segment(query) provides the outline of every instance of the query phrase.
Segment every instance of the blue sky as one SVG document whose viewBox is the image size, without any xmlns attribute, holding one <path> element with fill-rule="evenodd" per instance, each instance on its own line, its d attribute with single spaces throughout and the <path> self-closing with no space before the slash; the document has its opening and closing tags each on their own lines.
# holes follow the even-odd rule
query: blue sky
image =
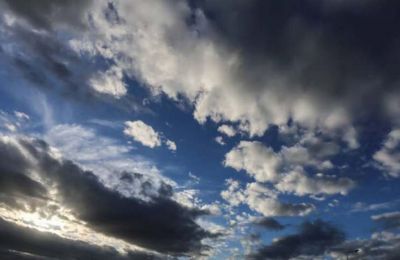
<svg viewBox="0 0 400 260">
<path fill-rule="evenodd" d="M 397 69 L 399 62 L 399 19 L 395 13 L 400 7 L 395 1 L 306 1 L 301 4 L 295 1 L 162 1 L 47 1 L 31 2 L 0 0 L 0 162 L 0 231 L 13 237 L 12 243 L 0 239 L 0 254 L 23 259 L 26 255 L 61 259 L 93 257 L 103 259 L 344 259 L 348 253 L 351 259 L 397 259 L 400 255 L 400 90 Z"/>
</svg>

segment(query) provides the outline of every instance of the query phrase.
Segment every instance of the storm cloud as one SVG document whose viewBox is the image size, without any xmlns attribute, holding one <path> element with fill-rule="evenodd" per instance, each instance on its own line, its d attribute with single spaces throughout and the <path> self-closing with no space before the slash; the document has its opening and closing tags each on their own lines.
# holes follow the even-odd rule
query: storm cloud
<svg viewBox="0 0 400 260">
<path fill-rule="evenodd" d="M 78 219 L 85 221 L 90 228 L 108 236 L 119 238 L 129 243 L 162 253 L 175 255 L 196 254 L 207 248 L 201 243 L 202 239 L 213 237 L 210 233 L 204 230 L 195 222 L 195 218 L 208 213 L 201 210 L 187 208 L 172 200 L 170 192 L 165 192 L 172 189 L 162 186 L 157 196 L 152 196 L 150 203 L 131 197 L 125 197 L 115 191 L 107 189 L 92 172 L 85 171 L 71 161 L 56 159 L 51 156 L 50 148 L 43 140 L 21 139 L 2 136 L 0 142 L 2 178 L 2 193 L 13 198 L 15 193 L 19 193 L 23 195 L 35 195 L 40 200 L 46 201 L 46 188 L 56 187 L 56 198 L 51 198 L 60 202 L 62 206 L 69 208 Z M 42 185 L 32 179 L 32 171 L 38 172 Z M 142 186 L 149 190 L 151 182 Z M 139 174 L 133 174 L 130 178 L 136 178 Z M 25 180 L 20 182 L 15 180 Z"/>
</svg>

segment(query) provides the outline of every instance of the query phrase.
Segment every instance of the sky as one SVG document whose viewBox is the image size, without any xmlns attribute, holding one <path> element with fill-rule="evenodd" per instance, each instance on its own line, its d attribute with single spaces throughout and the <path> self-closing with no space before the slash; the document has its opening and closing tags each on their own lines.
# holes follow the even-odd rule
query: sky
<svg viewBox="0 0 400 260">
<path fill-rule="evenodd" d="M 299 260 L 348 259 L 394 260 L 400 258 L 400 74 L 400 2 L 393 0 L 147 0 L 80 0 L 42 0 L 38 1 L 0 0 L 0 259 L 295 259 Z"/>
</svg>

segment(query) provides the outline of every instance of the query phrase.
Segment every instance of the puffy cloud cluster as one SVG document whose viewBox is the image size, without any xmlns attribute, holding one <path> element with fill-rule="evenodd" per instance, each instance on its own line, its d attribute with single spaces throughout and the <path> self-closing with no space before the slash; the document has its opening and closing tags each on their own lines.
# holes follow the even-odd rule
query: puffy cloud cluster
<svg viewBox="0 0 400 260">
<path fill-rule="evenodd" d="M 241 188 L 239 182 L 234 180 L 229 179 L 227 182 L 227 189 L 221 192 L 221 196 L 232 206 L 237 206 L 243 203 L 249 206 L 249 208 L 267 217 L 272 216 L 303 216 L 312 212 L 315 208 L 312 204 L 302 203 L 297 204 L 295 203 L 287 203 L 279 201 L 277 193 L 263 185 L 256 182 L 247 184 L 245 189 Z"/>
<path fill-rule="evenodd" d="M 257 141 L 241 141 L 239 144 L 226 154 L 224 164 L 225 166 L 234 168 L 236 171 L 244 170 L 258 182 L 269 182 L 274 183 L 277 190 L 284 192 L 293 193 L 300 196 L 307 195 L 321 195 L 325 194 L 330 195 L 338 193 L 344 195 L 356 185 L 353 180 L 344 177 L 340 178 L 319 173 L 312 177 L 304 171 L 303 166 L 309 165 L 313 165 L 319 168 L 330 168 L 332 164 L 325 160 L 326 156 L 334 154 L 338 152 L 337 144 L 331 143 L 321 143 L 315 144 L 306 148 L 302 146 L 283 147 L 280 152 L 275 152 L 270 148 Z M 317 156 L 313 156 L 309 153 L 319 154 Z"/>
<path fill-rule="evenodd" d="M 341 136 L 354 148 L 358 146 L 355 136 L 354 119 L 377 112 L 397 118 L 399 111 L 396 99 L 399 95 L 397 88 L 398 76 L 391 68 L 397 67 L 393 54 L 398 52 L 397 43 L 399 18 L 393 14 L 400 6 L 392 0 L 345 3 L 341 1 L 306 2 L 303 7 L 293 0 L 285 4 L 259 1 L 242 2 L 238 1 L 164 1 L 160 0 L 147 2 L 137 1 L 82 1 L 78 6 L 67 3 L 50 3 L 34 5 L 27 7 L 20 1 L 6 1 L 3 5 L 9 23 L 9 28 L 17 27 L 23 21 L 28 21 L 32 29 L 29 34 L 33 40 L 27 47 L 36 50 L 38 54 L 44 45 L 51 45 L 50 54 L 40 58 L 41 64 L 52 74 L 68 83 L 87 82 L 96 90 L 119 98 L 127 93 L 122 75 L 136 79 L 155 94 L 163 93 L 172 99 L 183 99 L 194 105 L 194 117 L 202 123 L 209 119 L 218 122 L 232 122 L 237 124 L 238 130 L 254 135 L 262 135 L 271 124 L 284 125 L 290 120 L 310 129 L 321 128 L 327 131 L 341 132 Z M 97 74 L 97 78 L 86 77 L 74 68 L 76 57 L 109 60 L 109 68 Z M 28 78 L 44 82 L 43 73 L 34 67 L 28 54 L 22 59 L 13 58 Z M 68 31 L 69 45 L 55 48 L 61 42 L 43 41 L 56 30 Z M 28 37 L 18 30 L 14 30 L 15 40 Z M 387 41 L 383 43 L 376 40 L 381 37 L 384 30 Z M 67 50 L 68 56 L 64 58 L 58 50 Z M 42 34 L 34 33 L 35 29 L 42 30 Z M 232 135 L 234 131 L 224 132 Z"/>
<path fill-rule="evenodd" d="M 331 131 L 341 130 L 345 139 L 353 135 L 352 118 L 360 115 L 366 101 L 375 104 L 379 110 L 385 111 L 388 97 L 399 95 L 395 88 L 396 78 L 392 71 L 378 68 L 376 64 L 392 64 L 391 55 L 396 49 L 397 29 L 398 18 L 386 15 L 387 11 L 399 6 L 388 0 L 383 2 L 371 1 L 367 3 L 355 2 L 351 4 L 326 2 L 319 4 L 309 1 L 305 4 L 308 8 L 302 8 L 294 1 L 284 4 L 263 3 L 259 1 L 244 3 L 237 1 L 214 3 L 210 1 L 194 1 L 190 3 L 182 1 L 154 1 L 146 3 L 138 1 L 107 3 L 100 1 L 90 6 L 91 20 L 94 32 L 81 39 L 74 39 L 73 43 L 76 51 L 113 60 L 129 76 L 135 77 L 156 93 L 164 93 L 174 100 L 182 96 L 195 106 L 194 117 L 200 122 L 204 122 L 209 118 L 217 122 L 226 121 L 239 123 L 239 129 L 253 135 L 262 135 L 270 124 L 285 124 L 289 119 L 311 128 L 318 126 Z M 359 23 L 353 23 L 342 31 L 342 15 L 346 21 L 361 20 L 380 25 L 367 33 Z M 381 34 L 380 26 L 386 26 L 388 33 L 388 42 L 384 44 L 373 40 Z M 254 31 L 258 24 L 266 25 L 264 30 Z M 234 19 L 239 10 L 242 19 Z M 364 42 L 371 42 L 374 52 L 369 45 Z M 353 12 L 359 8 L 364 12 Z M 17 11 L 17 15 L 27 15 Z M 363 75 L 371 75 L 367 80 Z M 293 42 L 297 43 L 296 47 L 291 46 Z M 388 77 L 391 81 L 383 83 Z"/>
<path fill-rule="evenodd" d="M 176 151 L 177 148 L 175 142 L 164 138 L 150 126 L 146 124 L 143 121 L 139 120 L 137 121 L 129 121 L 125 122 L 124 134 L 131 137 L 136 141 L 141 143 L 143 145 L 148 147 L 153 148 L 161 146 L 162 142 L 166 145 L 169 150 Z"/>
</svg>

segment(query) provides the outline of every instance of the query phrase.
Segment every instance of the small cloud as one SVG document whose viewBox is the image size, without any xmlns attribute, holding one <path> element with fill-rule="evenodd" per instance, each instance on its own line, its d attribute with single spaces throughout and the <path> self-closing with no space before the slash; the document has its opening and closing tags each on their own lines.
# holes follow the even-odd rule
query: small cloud
<svg viewBox="0 0 400 260">
<path fill-rule="evenodd" d="M 161 139 L 158 133 L 150 126 L 146 124 L 142 121 L 138 120 L 139 121 L 126 121 L 125 124 L 124 134 L 131 137 L 136 141 L 140 143 L 145 146 L 152 148 L 157 147 L 161 145 Z"/>
<path fill-rule="evenodd" d="M 166 144 L 168 149 L 172 151 L 176 151 L 177 149 L 176 143 L 168 139 L 165 141 L 165 145 Z"/>
<path fill-rule="evenodd" d="M 89 85 L 96 91 L 100 93 L 110 95 L 118 99 L 127 94 L 127 90 L 126 85 L 123 80 L 123 73 L 122 69 L 116 66 L 114 66 L 105 72 L 99 72 L 93 77 L 89 80 Z"/>
<path fill-rule="evenodd" d="M 172 151 L 176 151 L 177 147 L 175 142 L 164 137 L 162 133 L 158 133 L 154 128 L 140 120 L 135 121 L 126 121 L 125 124 L 124 134 L 131 137 L 136 141 L 147 147 L 153 148 L 161 146 L 162 144 L 166 145 L 168 149 Z"/>
<path fill-rule="evenodd" d="M 222 125 L 216 130 L 221 133 L 227 135 L 225 136 L 231 137 L 235 136 L 237 133 L 237 132 L 232 126 L 226 125 Z"/>
<path fill-rule="evenodd" d="M 226 143 L 224 141 L 222 136 L 217 136 L 214 140 L 221 145 L 225 145 Z"/>
</svg>

